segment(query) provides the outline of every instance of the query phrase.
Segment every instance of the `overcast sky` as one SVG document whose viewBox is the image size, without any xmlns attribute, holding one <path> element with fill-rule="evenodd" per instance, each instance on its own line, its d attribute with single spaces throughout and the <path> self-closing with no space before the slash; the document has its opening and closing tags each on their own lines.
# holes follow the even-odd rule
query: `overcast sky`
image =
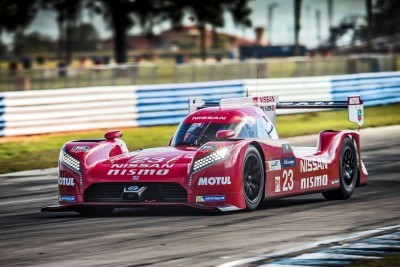
<svg viewBox="0 0 400 267">
<path fill-rule="evenodd" d="M 255 0 L 250 2 L 250 6 L 253 10 L 251 17 L 254 27 L 261 26 L 266 28 L 267 24 L 267 6 L 275 2 L 279 5 L 274 10 L 271 35 L 273 44 L 292 44 L 294 37 L 294 20 L 293 16 L 294 12 L 293 0 Z M 310 48 L 314 47 L 318 45 L 317 37 L 316 12 L 319 9 L 321 16 L 320 25 L 322 41 L 328 37 L 329 31 L 327 5 L 327 0 L 303 0 L 302 5 L 302 17 L 301 22 L 302 28 L 300 34 L 300 42 Z M 365 16 L 366 13 L 364 0 L 333 0 L 333 26 L 337 25 L 344 17 L 352 15 Z M 56 39 L 58 35 L 57 23 L 55 22 L 56 14 L 48 11 L 40 11 L 35 19 L 27 31 L 29 32 L 36 31 Z M 235 26 L 229 14 L 225 14 L 225 28 L 218 30 L 244 37 L 254 39 L 254 31 L 252 28 L 242 29 Z M 91 16 L 85 11 L 81 18 L 85 22 L 90 22 L 94 24 L 102 38 L 107 38 L 111 36 L 111 32 L 108 28 L 101 16 Z M 157 33 L 170 27 L 169 23 L 164 23 L 155 27 L 154 30 Z M 2 40 L 7 43 L 11 42 L 11 35 L 2 34 Z M 140 27 L 134 27 L 129 32 L 133 34 L 140 33 Z M 189 19 L 184 23 L 189 24 Z"/>
</svg>

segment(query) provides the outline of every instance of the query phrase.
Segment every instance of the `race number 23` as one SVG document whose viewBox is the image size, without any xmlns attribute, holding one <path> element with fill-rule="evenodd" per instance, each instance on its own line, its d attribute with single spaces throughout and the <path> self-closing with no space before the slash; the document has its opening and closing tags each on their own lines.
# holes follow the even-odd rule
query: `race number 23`
<svg viewBox="0 0 400 267">
<path fill-rule="evenodd" d="M 293 177 L 293 170 L 291 169 L 287 170 L 285 170 L 283 171 L 283 175 L 284 181 L 282 190 L 285 191 L 290 191 L 292 190 L 294 186 Z"/>
</svg>

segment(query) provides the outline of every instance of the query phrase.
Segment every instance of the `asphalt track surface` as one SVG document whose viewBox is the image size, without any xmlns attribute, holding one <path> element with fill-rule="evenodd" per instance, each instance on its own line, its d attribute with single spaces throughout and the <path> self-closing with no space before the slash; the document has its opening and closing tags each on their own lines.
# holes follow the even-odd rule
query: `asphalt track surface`
<svg viewBox="0 0 400 267">
<path fill-rule="evenodd" d="M 277 251 L 331 238 L 335 236 L 400 224 L 400 126 L 361 130 L 361 148 L 365 164 L 369 172 L 369 185 L 357 189 L 351 199 L 343 201 L 325 201 L 321 194 L 315 194 L 266 202 L 261 209 L 254 212 L 208 213 L 188 210 L 160 210 L 126 209 L 118 210 L 108 217 L 86 218 L 74 213 L 40 213 L 40 207 L 57 202 L 57 185 L 56 170 L 34 171 L 0 175 L 0 266 L 213 266 L 263 254 Z M 289 139 L 296 145 L 316 145 L 316 135 Z"/>
</svg>

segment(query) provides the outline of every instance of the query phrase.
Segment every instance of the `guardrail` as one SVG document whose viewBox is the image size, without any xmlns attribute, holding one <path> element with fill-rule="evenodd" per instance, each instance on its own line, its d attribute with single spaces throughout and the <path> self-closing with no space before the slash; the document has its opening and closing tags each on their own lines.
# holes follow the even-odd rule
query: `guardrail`
<svg viewBox="0 0 400 267">
<path fill-rule="evenodd" d="M 208 100 L 217 100 L 222 98 L 241 97 L 247 94 L 254 95 L 279 95 L 281 101 L 295 101 L 304 100 L 309 101 L 322 100 L 326 101 L 347 99 L 347 95 L 360 94 L 365 100 L 366 106 L 394 103 L 400 103 L 400 72 L 386 72 L 376 73 L 332 76 L 273 79 L 259 79 L 207 82 L 136 86 L 115 86 L 33 91 L 0 93 L 0 136 L 9 136 L 26 135 L 83 130 L 173 124 L 179 123 L 188 113 L 188 98 L 192 96 L 198 96 Z M 279 112 L 302 112 L 305 110 L 291 110 Z"/>
</svg>

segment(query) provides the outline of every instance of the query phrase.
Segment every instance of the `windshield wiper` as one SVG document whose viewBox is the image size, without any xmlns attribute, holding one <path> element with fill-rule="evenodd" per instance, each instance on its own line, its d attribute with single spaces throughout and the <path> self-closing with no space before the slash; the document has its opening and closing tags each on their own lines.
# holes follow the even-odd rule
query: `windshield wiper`
<svg viewBox="0 0 400 267">
<path fill-rule="evenodd" d="M 211 120 L 204 128 L 197 138 L 194 143 L 195 146 L 199 146 L 201 138 L 202 138 L 208 128 L 212 122 Z"/>
</svg>

